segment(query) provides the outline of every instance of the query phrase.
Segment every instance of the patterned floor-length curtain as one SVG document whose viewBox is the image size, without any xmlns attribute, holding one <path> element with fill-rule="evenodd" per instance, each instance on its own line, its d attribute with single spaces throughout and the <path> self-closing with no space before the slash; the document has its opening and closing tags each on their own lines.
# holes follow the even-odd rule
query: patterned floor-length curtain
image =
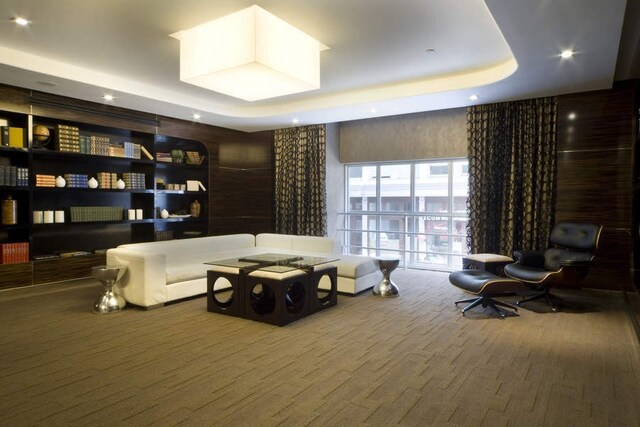
<svg viewBox="0 0 640 427">
<path fill-rule="evenodd" d="M 320 236 L 326 235 L 327 220 L 326 207 L 326 148 L 325 125 L 311 125 L 307 126 L 275 130 L 274 137 L 275 167 L 275 214 L 276 232 L 286 234 Z"/>
<path fill-rule="evenodd" d="M 541 250 L 546 248 L 555 212 L 556 148 L 556 115 L 557 103 L 554 97 L 469 107 L 467 113 L 469 172 L 469 184 L 467 241 L 471 253 L 495 253 L 510 255 L 517 249 L 528 249 Z"/>
</svg>

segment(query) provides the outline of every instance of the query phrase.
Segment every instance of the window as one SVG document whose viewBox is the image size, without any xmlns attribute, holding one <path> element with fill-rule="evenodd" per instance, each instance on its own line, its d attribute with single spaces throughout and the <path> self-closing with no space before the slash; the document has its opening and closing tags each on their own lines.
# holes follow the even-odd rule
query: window
<svg viewBox="0 0 640 427">
<path fill-rule="evenodd" d="M 461 268 L 461 258 L 466 252 L 466 242 L 468 178 L 468 162 L 464 159 L 448 160 L 429 160 L 412 162 L 347 165 L 347 209 L 343 231 L 348 253 L 378 256 L 387 254 L 398 256 L 410 267 L 444 269 L 449 270 Z"/>
<path fill-rule="evenodd" d="M 402 164 L 394 164 L 390 165 L 384 165 L 378 166 L 380 169 L 380 205 L 382 211 L 395 212 L 408 212 L 411 208 L 411 169 L 410 165 Z"/>
<path fill-rule="evenodd" d="M 448 165 L 445 165 L 435 164 L 429 166 L 431 175 L 447 175 L 448 173 Z"/>
<path fill-rule="evenodd" d="M 348 168 L 348 191 L 349 197 L 348 211 L 367 211 L 371 210 L 375 211 L 377 208 L 376 190 L 377 184 L 377 170 L 376 166 L 352 166 Z"/>
</svg>

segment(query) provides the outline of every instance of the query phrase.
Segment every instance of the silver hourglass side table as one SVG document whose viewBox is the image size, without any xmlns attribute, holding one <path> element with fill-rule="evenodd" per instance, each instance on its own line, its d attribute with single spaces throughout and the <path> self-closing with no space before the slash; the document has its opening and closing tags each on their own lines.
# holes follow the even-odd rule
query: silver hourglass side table
<svg viewBox="0 0 640 427">
<path fill-rule="evenodd" d="M 117 282 L 122 276 L 126 270 L 126 266 L 114 265 L 102 265 L 92 267 L 92 274 L 94 278 L 102 282 L 104 287 L 104 291 L 103 293 L 94 304 L 94 312 L 100 314 L 105 314 L 119 312 L 125 307 L 126 303 L 123 297 L 114 292 L 114 287 Z"/>
<path fill-rule="evenodd" d="M 399 259 L 386 258 L 378 259 L 379 267 L 383 275 L 383 279 L 380 283 L 374 286 L 372 293 L 375 295 L 382 297 L 397 297 L 399 294 L 399 288 L 391 281 L 390 276 L 391 272 L 396 269 L 399 264 Z"/>
</svg>

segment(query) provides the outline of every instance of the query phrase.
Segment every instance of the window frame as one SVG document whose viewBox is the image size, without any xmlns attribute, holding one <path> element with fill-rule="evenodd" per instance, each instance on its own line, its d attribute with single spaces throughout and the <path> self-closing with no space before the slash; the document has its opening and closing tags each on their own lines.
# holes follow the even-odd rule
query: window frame
<svg viewBox="0 0 640 427">
<path fill-rule="evenodd" d="M 426 159 L 403 161 L 369 162 L 345 163 L 344 187 L 345 203 L 343 241 L 346 253 L 352 253 L 353 248 L 360 248 L 365 255 L 379 256 L 395 252 L 401 259 L 405 266 L 428 269 L 449 271 L 461 267 L 461 258 L 468 251 L 465 244 L 466 228 L 457 234 L 455 224 L 460 221 L 468 221 L 467 212 L 455 211 L 454 178 L 456 163 L 469 161 L 465 157 L 450 158 Z M 416 166 L 427 163 L 447 163 L 448 174 L 438 174 L 438 176 L 447 176 L 447 198 L 448 212 L 416 211 Z M 381 167 L 410 165 L 409 200 L 409 211 L 390 211 L 382 210 L 382 191 Z M 351 210 L 350 183 L 350 170 L 354 167 L 375 167 L 375 210 Z M 424 236 L 423 241 L 429 240 L 429 236 L 447 236 L 447 249 L 443 252 L 420 250 L 419 235 Z M 447 233 L 430 233 L 424 228 L 421 232 L 419 222 L 429 221 L 429 217 L 446 217 Z M 403 234 L 401 249 L 382 248 L 381 239 L 391 234 Z M 404 229 L 399 231 L 382 229 L 382 221 L 397 221 L 397 216 L 404 217 Z M 360 232 L 363 238 L 370 242 L 370 232 L 375 234 L 375 246 L 366 246 L 363 239 L 360 245 L 351 245 L 351 235 Z M 419 260 L 420 254 L 446 257 L 446 264 L 431 263 Z M 360 216 L 361 230 L 350 229 L 348 225 L 352 216 Z M 462 239 L 461 253 L 455 252 L 453 248 Z M 374 229 L 369 228 L 370 221 L 375 218 Z M 469 176 L 461 170 L 460 176 Z M 467 200 L 469 190 L 467 180 Z"/>
</svg>

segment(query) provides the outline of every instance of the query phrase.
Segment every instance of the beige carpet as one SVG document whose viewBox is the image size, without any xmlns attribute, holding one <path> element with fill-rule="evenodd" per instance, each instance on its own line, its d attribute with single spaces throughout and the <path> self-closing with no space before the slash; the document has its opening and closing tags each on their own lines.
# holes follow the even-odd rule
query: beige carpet
<svg viewBox="0 0 640 427">
<path fill-rule="evenodd" d="M 379 299 L 367 293 L 356 297 L 340 297 L 338 305 L 282 328 L 207 312 L 205 298 L 192 299 L 149 311 L 130 309 L 114 315 L 93 315 L 90 309 L 101 288 L 91 281 L 0 292 L 0 425 L 122 425 L 311 426 L 360 425 L 577 426 L 640 425 L 640 353 L 625 294 L 589 291 L 562 294 L 577 307 L 553 313 L 538 303 L 503 321 L 480 309 L 462 317 L 452 302 L 465 295 L 449 284 L 445 274 L 398 269 L 392 276 L 402 289 L 398 299 Z M 627 295 L 634 305 L 638 295 Z"/>
</svg>

